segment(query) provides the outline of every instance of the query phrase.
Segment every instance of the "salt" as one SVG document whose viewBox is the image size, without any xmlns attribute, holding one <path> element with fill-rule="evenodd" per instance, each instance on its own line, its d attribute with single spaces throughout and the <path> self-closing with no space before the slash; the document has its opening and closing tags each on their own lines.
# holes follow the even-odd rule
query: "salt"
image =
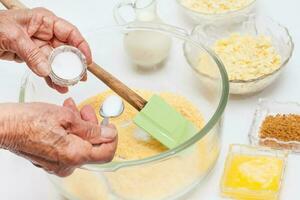
<svg viewBox="0 0 300 200">
<path fill-rule="evenodd" d="M 75 79 L 75 78 L 79 77 L 82 72 L 84 67 L 80 58 L 78 55 L 71 51 L 66 51 L 60 53 L 55 56 L 52 62 L 52 70 L 55 75 L 62 79 L 69 80 Z"/>
<path fill-rule="evenodd" d="M 107 117 L 114 117 L 120 115 L 120 114 L 123 110 L 124 109 L 123 102 L 121 98 L 115 95 L 110 95 L 112 96 L 107 97 L 103 103 L 102 108 L 102 114 L 106 116 Z"/>
<path fill-rule="evenodd" d="M 76 84 L 83 78 L 86 73 L 87 69 L 87 64 L 86 59 L 82 52 L 78 49 L 72 46 L 67 45 L 63 45 L 54 49 L 49 57 L 49 62 L 51 66 L 51 71 L 50 75 L 49 75 L 51 79 L 55 84 L 65 87 L 72 86 Z"/>
</svg>

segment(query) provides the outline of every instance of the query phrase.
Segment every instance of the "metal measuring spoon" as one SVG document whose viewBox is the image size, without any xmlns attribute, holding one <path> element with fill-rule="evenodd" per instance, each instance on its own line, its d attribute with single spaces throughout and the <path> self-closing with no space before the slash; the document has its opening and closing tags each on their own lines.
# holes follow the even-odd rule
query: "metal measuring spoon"
<svg viewBox="0 0 300 200">
<path fill-rule="evenodd" d="M 124 109 L 124 104 L 121 98 L 115 95 L 111 95 L 106 98 L 100 108 L 99 113 L 103 118 L 101 125 L 103 125 L 105 126 L 109 124 L 109 118 L 112 118 L 120 116 L 123 113 Z"/>
</svg>

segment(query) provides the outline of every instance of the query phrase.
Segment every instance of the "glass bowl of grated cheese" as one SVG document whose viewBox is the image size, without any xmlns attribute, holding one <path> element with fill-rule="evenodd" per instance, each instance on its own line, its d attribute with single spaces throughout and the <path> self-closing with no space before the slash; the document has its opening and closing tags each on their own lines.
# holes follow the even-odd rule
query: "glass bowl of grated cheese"
<svg viewBox="0 0 300 200">
<path fill-rule="evenodd" d="M 208 24 L 229 25 L 236 22 L 240 22 L 244 20 L 245 16 L 246 15 L 251 13 L 255 10 L 256 6 L 256 0 L 177 0 L 177 4 L 184 15 L 194 23 L 199 24 Z"/>
<path fill-rule="evenodd" d="M 294 45 L 288 29 L 269 18 L 259 15 L 248 15 L 246 21 L 228 26 L 200 25 L 195 27 L 191 34 L 194 39 L 202 42 L 213 50 L 224 64 L 229 77 L 231 94 L 251 94 L 261 91 L 275 81 L 281 73 L 283 68 L 287 64 L 291 57 L 294 49 Z M 201 73 L 213 79 L 216 72 L 213 67 L 207 56 L 200 54 L 195 54 L 192 49 L 185 47 L 185 54 L 191 66 Z"/>
<path fill-rule="evenodd" d="M 229 88 L 229 83 L 224 66 L 213 53 L 200 43 L 195 41 L 184 31 L 175 27 L 160 24 L 144 23 L 131 23 L 126 25 L 101 28 L 85 35 L 91 47 L 94 61 L 100 65 L 142 96 L 147 99 L 154 93 L 159 95 L 185 117 L 195 124 L 198 130 L 192 138 L 173 149 L 168 149 L 146 133 L 142 132 L 131 120 L 138 112 L 125 101 L 124 113 L 116 118 L 110 119 L 116 126 L 118 130 L 118 147 L 114 158 L 111 162 L 104 164 L 88 164 L 77 169 L 71 176 L 64 178 L 49 176 L 50 180 L 64 197 L 71 200 L 114 200 L 118 199 L 135 200 L 153 200 L 176 199 L 184 196 L 203 180 L 212 170 L 216 163 L 221 147 L 221 141 L 222 115 L 227 103 Z M 31 73 L 27 74 L 23 81 L 20 93 L 20 102 L 42 101 L 60 105 L 68 97 L 72 97 L 79 107 L 87 104 L 95 108 L 99 121 L 103 120 L 98 114 L 100 106 L 105 98 L 112 93 L 107 86 L 88 72 L 88 80 L 70 87 L 68 94 L 60 94 L 48 87 L 44 80 Z M 162 63 L 163 67 L 159 67 L 149 71 L 136 67 L 124 41 L 130 33 L 141 33 L 149 33 L 140 35 L 145 43 L 138 46 L 136 42 L 134 52 L 145 63 L 153 54 L 153 48 L 145 48 L 149 42 L 149 37 L 154 34 L 161 34 L 173 41 L 167 59 Z M 199 76 L 206 78 L 190 67 L 182 52 L 183 44 L 188 45 L 209 56 L 219 74 L 208 87 L 199 80 Z M 161 47 L 156 44 L 154 49 Z"/>
</svg>

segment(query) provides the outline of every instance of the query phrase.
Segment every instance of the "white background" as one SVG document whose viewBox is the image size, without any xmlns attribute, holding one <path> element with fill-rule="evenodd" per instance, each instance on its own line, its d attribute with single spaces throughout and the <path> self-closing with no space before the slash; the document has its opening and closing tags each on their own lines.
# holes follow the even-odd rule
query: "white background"
<svg viewBox="0 0 300 200">
<path fill-rule="evenodd" d="M 195 191 L 188 199 L 193 200 L 197 199 L 212 200 L 217 200 L 221 199 L 218 194 L 218 186 L 223 167 L 228 145 L 232 143 L 248 143 L 247 136 L 256 103 L 258 99 L 262 97 L 286 101 L 296 101 L 300 102 L 300 68 L 298 62 L 300 62 L 300 53 L 297 45 L 300 44 L 300 3 L 296 0 L 259 0 L 259 11 L 270 16 L 286 26 L 290 31 L 296 46 L 294 54 L 283 74 L 277 82 L 263 92 L 251 97 L 239 98 L 230 98 L 225 114 L 224 132 L 223 139 L 223 149 L 220 158 L 212 175 L 199 187 Z M 36 168 L 26 160 L 17 157 L 10 153 L 0 150 L 0 200 L 37 200 L 48 199 L 54 200 L 59 199 L 56 195 L 52 187 L 47 180 L 45 173 L 41 170 Z M 69 20 L 80 28 L 81 32 L 86 32 L 94 27 L 98 27 L 115 24 L 112 15 L 113 6 L 118 2 L 115 0 L 86 0 L 82 1 L 66 0 L 41 0 L 37 1 L 31 0 L 23 0 L 25 4 L 31 7 L 43 6 L 53 11 L 58 15 Z M 21 78 L 25 70 L 25 65 L 10 63 L 2 61 L 0 63 L 0 102 L 17 102 L 20 83 Z M 281 199 L 286 200 L 300 200 L 300 156 L 290 155 Z M 159 0 L 159 14 L 166 23 L 185 28 L 191 30 L 192 26 L 186 23 L 184 19 L 178 13 L 175 0 Z"/>
</svg>

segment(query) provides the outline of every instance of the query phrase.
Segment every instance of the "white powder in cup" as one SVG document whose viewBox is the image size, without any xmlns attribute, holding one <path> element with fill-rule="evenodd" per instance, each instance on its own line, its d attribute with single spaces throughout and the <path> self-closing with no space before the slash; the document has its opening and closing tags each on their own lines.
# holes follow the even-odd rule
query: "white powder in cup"
<svg viewBox="0 0 300 200">
<path fill-rule="evenodd" d="M 66 80 L 71 80 L 76 78 L 80 76 L 80 75 L 84 69 L 84 66 L 79 56 L 73 52 L 71 51 L 65 51 L 58 54 L 54 57 L 51 65 L 53 73 L 60 78 Z"/>
</svg>

